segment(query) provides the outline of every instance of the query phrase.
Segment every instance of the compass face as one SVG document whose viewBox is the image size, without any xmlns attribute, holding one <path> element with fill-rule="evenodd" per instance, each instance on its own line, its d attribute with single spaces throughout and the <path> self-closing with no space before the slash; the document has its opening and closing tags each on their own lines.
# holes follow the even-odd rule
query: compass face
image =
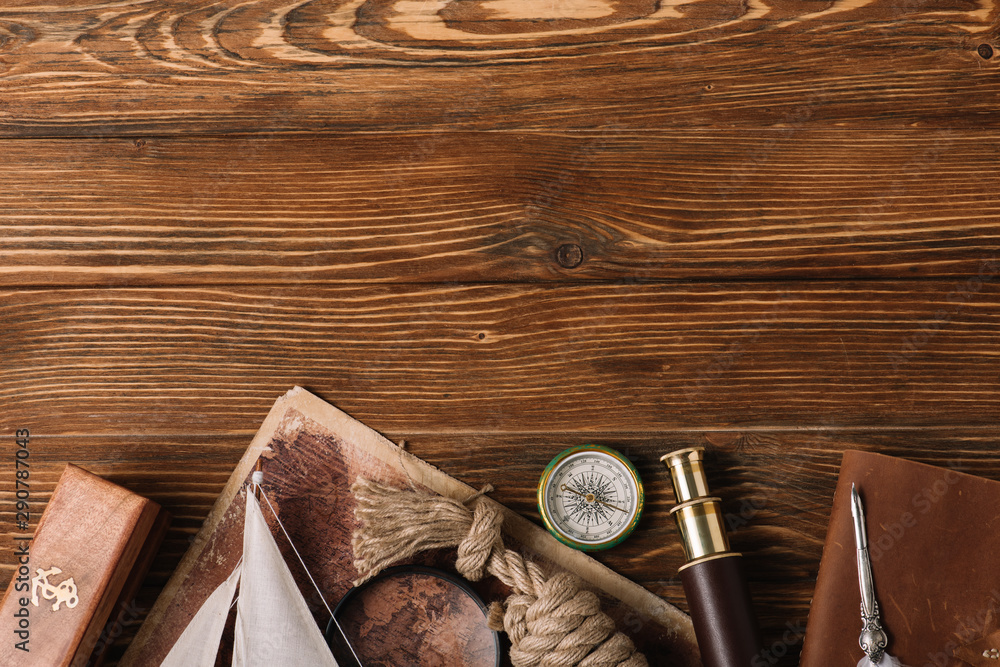
<svg viewBox="0 0 1000 667">
<path fill-rule="evenodd" d="M 538 492 L 539 511 L 546 526 L 559 540 L 578 549 L 589 550 L 606 549 L 619 543 L 633 530 L 639 519 L 643 503 L 642 485 L 637 473 L 629 461 L 614 449 L 595 445 L 585 445 L 564 451 L 549 464 L 542 476 Z"/>
</svg>

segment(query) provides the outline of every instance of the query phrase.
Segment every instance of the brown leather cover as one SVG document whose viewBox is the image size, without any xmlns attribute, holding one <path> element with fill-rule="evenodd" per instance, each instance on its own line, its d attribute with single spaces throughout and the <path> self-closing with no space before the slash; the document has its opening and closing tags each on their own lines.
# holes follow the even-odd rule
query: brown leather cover
<svg viewBox="0 0 1000 667">
<path fill-rule="evenodd" d="M 680 574 L 695 630 L 704 667 L 750 667 L 754 657 L 760 655 L 761 647 L 758 626 L 751 602 L 742 565 L 742 556 L 734 555 L 697 562 L 681 570 Z"/>
<path fill-rule="evenodd" d="M 958 468 L 941 468 L 877 454 L 849 451 L 844 455 L 803 647 L 801 667 L 853 667 L 864 656 L 857 642 L 862 628 L 855 543 L 850 499 L 851 483 L 856 484 L 864 504 L 876 598 L 882 613 L 883 626 L 889 636 L 888 652 L 912 667 L 966 667 L 967 663 L 954 656 L 963 646 L 976 644 L 989 633 L 988 620 L 1000 606 L 1000 483 L 958 472 Z"/>
</svg>

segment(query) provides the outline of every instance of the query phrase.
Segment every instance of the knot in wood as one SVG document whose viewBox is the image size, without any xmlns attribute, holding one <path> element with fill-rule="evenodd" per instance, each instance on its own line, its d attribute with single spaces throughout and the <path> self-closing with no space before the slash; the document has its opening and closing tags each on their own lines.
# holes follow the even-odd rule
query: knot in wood
<svg viewBox="0 0 1000 667">
<path fill-rule="evenodd" d="M 556 259 L 560 266 L 569 269 L 576 268 L 583 262 L 584 256 L 582 248 L 576 244 L 562 244 L 556 251 Z"/>
</svg>

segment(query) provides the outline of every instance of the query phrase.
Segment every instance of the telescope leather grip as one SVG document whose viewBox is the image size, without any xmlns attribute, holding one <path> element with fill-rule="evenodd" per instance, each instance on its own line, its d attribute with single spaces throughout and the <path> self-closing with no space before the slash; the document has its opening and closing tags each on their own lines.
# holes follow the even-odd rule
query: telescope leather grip
<svg viewBox="0 0 1000 667">
<path fill-rule="evenodd" d="M 737 553 L 693 563 L 683 568 L 680 572 L 704 667 L 752 667 L 753 657 L 761 655 L 761 643 L 756 617 L 753 611 L 742 564 L 742 558 Z"/>
</svg>

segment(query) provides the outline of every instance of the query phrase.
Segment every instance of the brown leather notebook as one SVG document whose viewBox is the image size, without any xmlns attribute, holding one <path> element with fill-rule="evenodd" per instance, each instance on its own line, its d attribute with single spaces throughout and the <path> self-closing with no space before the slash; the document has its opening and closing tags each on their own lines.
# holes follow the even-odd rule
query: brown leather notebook
<svg viewBox="0 0 1000 667">
<path fill-rule="evenodd" d="M 1000 667 L 1000 636 L 995 619 L 1000 608 L 1000 483 L 963 473 L 956 468 L 942 468 L 866 452 L 848 451 L 844 455 L 803 647 L 800 667 L 853 667 L 864 655 L 857 642 L 862 628 L 856 552 L 850 497 L 852 483 L 856 484 L 864 504 L 876 598 L 889 639 L 888 652 L 910 667 L 963 667 L 985 665 Z"/>
</svg>

